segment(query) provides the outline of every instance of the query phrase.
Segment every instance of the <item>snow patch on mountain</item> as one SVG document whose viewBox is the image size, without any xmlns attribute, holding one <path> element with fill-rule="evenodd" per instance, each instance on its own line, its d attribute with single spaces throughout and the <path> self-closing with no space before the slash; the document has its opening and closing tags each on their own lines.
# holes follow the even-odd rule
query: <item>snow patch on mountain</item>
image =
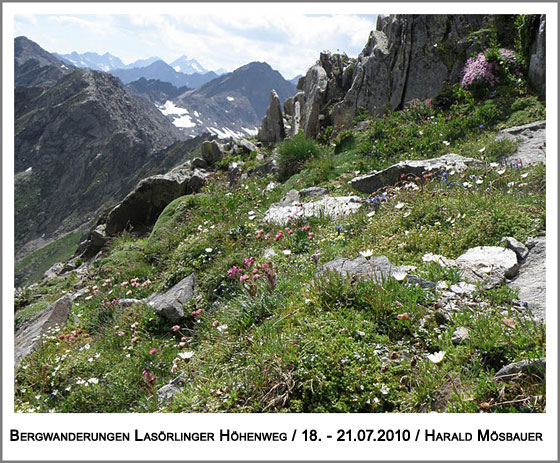
<svg viewBox="0 0 560 463">
<path fill-rule="evenodd" d="M 189 113 L 187 109 L 176 106 L 172 101 L 168 100 L 163 104 L 165 105 L 156 105 L 157 108 L 165 115 L 176 115 L 181 116 Z"/>
<path fill-rule="evenodd" d="M 174 119 L 172 123 L 177 127 L 182 128 L 190 128 L 196 126 L 196 125 L 188 114 L 186 114 L 178 118 Z"/>
</svg>

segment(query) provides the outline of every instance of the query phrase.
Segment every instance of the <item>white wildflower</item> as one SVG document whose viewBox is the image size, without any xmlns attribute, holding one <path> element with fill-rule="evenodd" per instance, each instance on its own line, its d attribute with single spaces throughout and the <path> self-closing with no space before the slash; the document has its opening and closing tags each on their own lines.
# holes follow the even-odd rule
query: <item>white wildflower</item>
<svg viewBox="0 0 560 463">
<path fill-rule="evenodd" d="M 441 351 L 428 355 L 427 357 L 431 362 L 436 363 L 440 363 L 443 359 L 445 355 L 445 351 Z"/>
</svg>

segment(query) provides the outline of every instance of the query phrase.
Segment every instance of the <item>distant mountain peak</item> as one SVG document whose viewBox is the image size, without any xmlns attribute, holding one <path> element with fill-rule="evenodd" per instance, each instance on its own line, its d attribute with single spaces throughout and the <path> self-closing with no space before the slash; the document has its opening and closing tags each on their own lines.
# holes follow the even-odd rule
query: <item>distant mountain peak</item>
<svg viewBox="0 0 560 463">
<path fill-rule="evenodd" d="M 79 53 L 74 51 L 68 54 L 64 54 L 52 53 L 57 57 L 66 63 L 79 68 L 87 68 L 107 72 L 124 66 L 121 59 L 107 52 L 102 55 L 95 52 L 89 52 Z"/>
<path fill-rule="evenodd" d="M 197 60 L 193 58 L 189 58 L 187 55 L 183 55 L 171 63 L 170 62 L 170 66 L 174 68 L 176 72 L 181 72 L 187 74 L 202 74 L 210 72 L 202 66 Z"/>
</svg>

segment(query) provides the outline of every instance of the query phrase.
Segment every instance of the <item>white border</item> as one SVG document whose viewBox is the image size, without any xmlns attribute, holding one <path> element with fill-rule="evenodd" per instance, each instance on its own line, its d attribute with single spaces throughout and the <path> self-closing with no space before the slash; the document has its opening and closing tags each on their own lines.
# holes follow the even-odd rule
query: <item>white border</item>
<svg viewBox="0 0 560 463">
<path fill-rule="evenodd" d="M 187 460 L 231 459 L 238 460 L 288 459 L 337 460 L 357 459 L 378 460 L 413 459 L 420 460 L 484 459 L 517 460 L 557 459 L 557 294 L 557 138 L 556 134 L 558 105 L 557 84 L 557 3 L 478 3 L 474 4 L 406 3 L 369 3 L 319 4 L 315 3 L 267 4 L 244 3 L 194 4 L 161 3 L 157 4 L 103 3 L 92 4 L 34 3 L 23 4 L 3 3 L 3 10 L 3 136 L 3 288 L 3 459 L 18 460 L 31 459 L 54 460 Z M 547 342 L 549 357 L 547 368 L 547 413 L 538 415 L 418 414 L 332 414 L 272 415 L 268 414 L 234 415 L 230 414 L 132 415 L 121 414 L 107 415 L 22 415 L 13 413 L 13 274 L 13 130 L 13 46 L 15 14 L 95 14 L 101 11 L 106 14 L 151 14 L 200 12 L 221 14 L 236 13 L 245 8 L 248 15 L 275 9 L 281 14 L 291 11 L 301 13 L 377 14 L 406 13 L 440 14 L 445 13 L 520 13 L 547 14 L 547 112 L 548 118 L 547 159 Z M 367 429 L 435 429 L 441 432 L 474 432 L 474 442 L 388 443 L 343 443 L 324 440 L 320 443 L 306 443 L 301 440 L 293 443 L 200 443 L 140 442 L 92 444 L 84 443 L 13 443 L 8 440 L 11 427 L 26 432 L 54 430 L 67 431 L 111 431 L 130 432 L 133 439 L 135 429 L 152 432 L 174 432 L 207 431 L 218 433 L 220 428 L 241 431 L 287 431 L 290 436 L 293 429 L 317 429 L 322 435 L 335 434 L 338 428 Z M 545 443 L 476 442 L 476 429 L 489 429 L 504 432 L 538 431 L 543 433 Z"/>
</svg>

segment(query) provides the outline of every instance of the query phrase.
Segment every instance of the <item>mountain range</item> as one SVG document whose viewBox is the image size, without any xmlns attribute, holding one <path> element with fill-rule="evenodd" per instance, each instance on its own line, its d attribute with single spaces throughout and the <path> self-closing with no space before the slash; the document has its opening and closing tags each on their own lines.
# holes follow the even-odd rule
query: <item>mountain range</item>
<svg viewBox="0 0 560 463">
<path fill-rule="evenodd" d="M 217 74 L 211 71 L 203 74 L 198 73 L 190 74 L 179 72 L 171 66 L 162 60 L 157 60 L 147 66 L 124 69 L 115 69 L 108 72 L 116 76 L 125 84 L 132 82 L 141 78 L 150 79 L 156 79 L 164 82 L 168 82 L 177 87 L 186 86 L 190 88 L 197 88 L 215 78 L 218 77 Z"/>
<path fill-rule="evenodd" d="M 250 63 L 232 72 L 218 76 L 211 71 L 204 74 L 186 74 L 158 59 L 141 68 L 120 69 L 107 72 L 90 68 L 95 66 L 106 69 L 123 62 L 111 55 L 83 54 L 71 64 L 67 55 L 64 62 L 25 37 L 17 37 L 14 42 L 15 86 L 15 248 L 18 258 L 71 231 L 84 230 L 100 212 L 124 197 L 141 178 L 167 170 L 191 157 L 204 138 L 215 136 L 224 138 L 254 135 L 266 111 L 270 91 L 274 88 L 283 100 L 295 94 L 295 86 L 287 81 L 266 63 Z M 183 70 L 198 69 L 196 61 L 182 56 L 174 65 Z"/>
<path fill-rule="evenodd" d="M 51 53 L 56 57 L 67 64 L 80 68 L 86 68 L 108 72 L 119 69 L 129 69 L 146 67 L 157 61 L 164 61 L 158 57 L 151 57 L 144 59 L 140 59 L 126 65 L 123 62 L 120 58 L 107 52 L 102 55 L 94 52 L 89 52 L 79 53 L 74 51 L 68 54 Z M 195 59 L 184 55 L 169 64 L 175 71 L 187 74 L 204 74 L 210 72 L 206 69 Z M 218 76 L 226 72 L 222 69 L 215 72 Z"/>
<path fill-rule="evenodd" d="M 198 135 L 205 132 L 209 132 L 221 138 L 238 137 L 256 134 L 257 128 L 265 114 L 268 106 L 271 89 L 275 89 L 282 101 L 296 94 L 296 87 L 284 79 L 280 73 L 272 69 L 267 63 L 253 62 L 239 68 L 232 72 L 216 78 L 197 89 L 190 90 L 158 107 L 161 111 L 171 119 L 174 125 L 182 129 L 183 133 L 192 136 Z"/>
<path fill-rule="evenodd" d="M 56 237 L 77 229 L 81 230 L 106 207 L 124 197 L 141 178 L 167 170 L 188 158 L 190 152 L 198 146 L 200 140 L 181 141 L 185 137 L 153 104 L 127 90 L 117 78 L 108 73 L 87 69 L 72 69 L 25 37 L 15 39 L 15 149 L 14 153 L 15 175 L 15 255 L 22 255 L 47 243 Z"/>
</svg>

